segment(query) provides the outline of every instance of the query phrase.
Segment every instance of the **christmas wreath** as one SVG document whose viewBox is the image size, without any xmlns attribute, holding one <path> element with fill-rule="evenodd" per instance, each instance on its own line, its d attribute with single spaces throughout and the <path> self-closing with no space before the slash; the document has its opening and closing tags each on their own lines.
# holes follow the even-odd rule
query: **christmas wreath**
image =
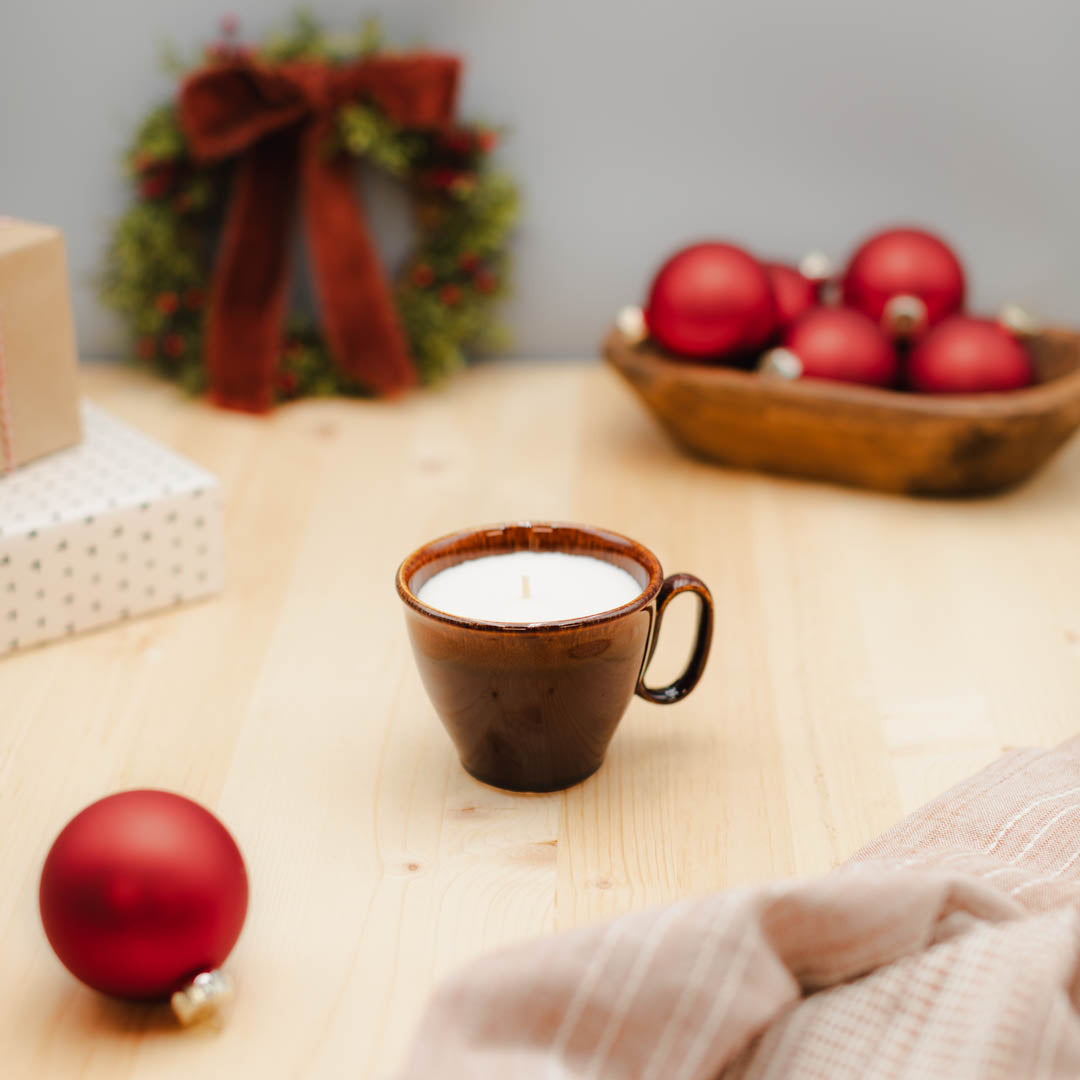
<svg viewBox="0 0 1080 1080">
<path fill-rule="evenodd" d="M 507 238 L 517 213 L 514 183 L 489 167 L 496 131 L 454 119 L 460 61 L 444 54 L 388 52 L 372 24 L 350 35 L 330 35 L 309 17 L 301 17 L 293 29 L 254 48 L 237 43 L 233 23 L 193 68 L 174 64 L 184 72 L 176 102 L 155 109 L 140 126 L 126 159 L 138 198 L 114 227 L 103 277 L 103 299 L 127 320 L 136 357 L 198 393 L 205 390 L 223 406 L 261 412 L 277 401 L 313 394 L 379 394 L 440 378 L 463 364 L 463 346 L 493 338 L 492 305 L 507 282 Z M 353 166 L 360 158 L 400 179 L 410 191 L 416 226 L 415 246 L 396 282 L 387 280 L 356 197 Z M 288 313 L 291 235 L 299 203 L 321 319 Z"/>
</svg>

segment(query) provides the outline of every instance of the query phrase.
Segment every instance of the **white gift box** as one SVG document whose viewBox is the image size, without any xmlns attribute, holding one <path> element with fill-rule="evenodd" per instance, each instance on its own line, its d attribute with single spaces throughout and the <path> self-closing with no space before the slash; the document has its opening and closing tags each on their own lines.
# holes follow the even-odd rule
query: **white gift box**
<svg viewBox="0 0 1080 1080">
<path fill-rule="evenodd" d="M 223 583 L 223 512 L 219 483 L 211 474 L 89 404 L 83 404 L 85 439 L 81 445 L 52 455 L 0 479 L 0 654 L 175 605 L 219 591 Z"/>
</svg>

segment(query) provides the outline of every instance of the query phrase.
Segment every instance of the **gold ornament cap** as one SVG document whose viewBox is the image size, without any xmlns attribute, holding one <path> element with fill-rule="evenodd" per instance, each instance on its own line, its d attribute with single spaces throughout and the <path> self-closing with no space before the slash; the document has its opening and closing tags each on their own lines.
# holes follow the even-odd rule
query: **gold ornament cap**
<svg viewBox="0 0 1080 1080">
<path fill-rule="evenodd" d="M 631 344 L 640 344 L 648 335 L 644 314 L 641 307 L 633 305 L 621 307 L 616 317 L 616 325 L 623 336 Z"/>
<path fill-rule="evenodd" d="M 999 312 L 998 323 L 1015 337 L 1022 339 L 1029 338 L 1038 334 L 1042 328 L 1039 320 L 1020 304 L 1010 302 L 1003 305 Z"/>
<path fill-rule="evenodd" d="M 791 380 L 797 379 L 802 375 L 803 369 L 802 363 L 798 356 L 789 349 L 778 347 L 770 350 L 764 354 L 758 365 L 757 371 L 763 375 Z"/>
<path fill-rule="evenodd" d="M 234 985 L 231 978 L 219 969 L 198 974 L 192 981 L 172 994 L 170 1001 L 174 1014 L 182 1026 L 186 1027 L 219 1015 L 223 1009 L 234 997 Z"/>
<path fill-rule="evenodd" d="M 925 330 L 928 324 L 928 314 L 925 302 L 919 297 L 909 294 L 900 294 L 890 298 L 885 304 L 882 314 L 882 327 L 892 336 L 905 339 L 913 337 Z"/>
</svg>

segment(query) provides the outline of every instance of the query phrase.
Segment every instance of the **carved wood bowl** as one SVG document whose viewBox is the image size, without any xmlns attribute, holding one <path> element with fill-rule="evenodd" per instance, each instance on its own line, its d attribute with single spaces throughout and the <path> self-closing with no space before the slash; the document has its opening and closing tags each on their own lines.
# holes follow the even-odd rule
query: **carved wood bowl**
<svg viewBox="0 0 1080 1080">
<path fill-rule="evenodd" d="M 815 379 L 789 380 L 740 369 L 682 361 L 665 354 L 648 341 L 636 345 L 614 328 L 602 346 L 607 361 L 625 378 L 678 444 L 698 456 L 728 465 L 897 493 L 944 495 L 984 494 L 1006 489 L 1028 479 L 1080 426 L 1080 332 L 1049 328 L 1027 341 L 1039 380 L 1033 386 L 1004 394 L 926 395 Z"/>
</svg>

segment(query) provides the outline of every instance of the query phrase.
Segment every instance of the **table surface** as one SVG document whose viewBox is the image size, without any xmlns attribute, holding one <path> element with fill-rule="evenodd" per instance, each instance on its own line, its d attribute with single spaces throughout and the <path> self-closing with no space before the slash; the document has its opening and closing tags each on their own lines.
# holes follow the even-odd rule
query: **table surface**
<svg viewBox="0 0 1080 1080">
<path fill-rule="evenodd" d="M 323 400 L 288 407 L 265 419 L 217 412 L 144 375 L 116 366 L 86 368 L 87 396 L 221 475 L 226 496 L 228 587 L 220 598 L 0 660 L 0 845 L 7 867 L 0 886 L 0 1072 L 13 1078 L 384 1077 L 400 1063 L 434 981 L 479 953 L 510 942 L 706 890 L 829 869 L 906 812 L 1015 744 L 1049 745 L 1076 732 L 1080 692 L 1080 439 L 1021 491 L 985 501 L 918 501 L 728 471 L 682 457 L 610 372 L 595 364 L 540 361 L 478 365 L 442 388 L 394 404 Z M 415 673 L 392 580 L 399 559 L 425 540 L 467 525 L 529 517 L 600 523 L 640 539 L 659 555 L 667 571 L 691 570 L 709 582 L 718 603 L 713 655 L 700 688 L 674 709 L 633 701 L 599 774 L 569 792 L 521 797 L 480 786 L 462 771 Z M 177 789 L 215 809 L 241 842 L 253 881 L 249 921 L 229 964 L 239 989 L 228 1023 L 178 1032 L 165 1009 L 116 1004 L 77 985 L 51 955 L 38 923 L 35 892 L 42 859 L 58 829 L 82 806 L 109 792 L 139 785 Z M 676 601 L 652 681 L 678 668 L 690 641 L 694 603 Z"/>
</svg>

